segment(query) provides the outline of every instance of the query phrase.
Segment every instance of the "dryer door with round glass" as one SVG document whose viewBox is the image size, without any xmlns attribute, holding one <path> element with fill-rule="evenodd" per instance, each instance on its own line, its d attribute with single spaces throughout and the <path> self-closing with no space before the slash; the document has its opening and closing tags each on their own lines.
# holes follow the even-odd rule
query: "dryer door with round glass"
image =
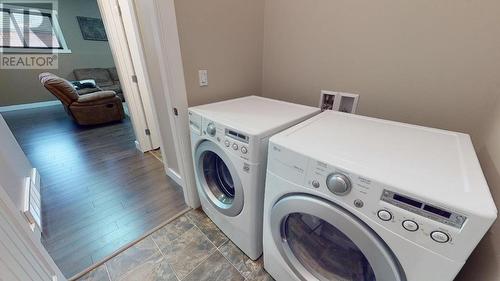
<svg viewBox="0 0 500 281">
<path fill-rule="evenodd" d="M 223 214 L 230 216 L 235 216 L 239 214 L 243 207 L 243 190 L 241 181 L 233 164 L 225 152 L 216 144 L 210 141 L 204 141 L 196 148 L 195 157 L 195 163 L 197 171 L 197 175 L 202 191 L 206 196 L 214 208 Z"/>
<path fill-rule="evenodd" d="M 385 281 L 402 281 L 406 279 L 399 263 L 392 252 L 376 233 L 367 225 L 345 209 L 331 202 L 309 195 L 290 195 L 279 200 L 273 207 L 271 213 L 271 221 L 273 239 L 282 257 L 290 268 L 300 280 L 337 280 L 370 281 L 374 280 Z"/>
</svg>

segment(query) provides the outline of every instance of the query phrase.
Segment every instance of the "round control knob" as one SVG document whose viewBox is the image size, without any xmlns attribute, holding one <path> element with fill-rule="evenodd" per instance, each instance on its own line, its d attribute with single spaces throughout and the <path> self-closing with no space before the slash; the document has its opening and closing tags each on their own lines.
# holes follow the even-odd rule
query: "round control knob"
<svg viewBox="0 0 500 281">
<path fill-rule="evenodd" d="M 246 147 L 242 146 L 244 147 L 241 147 L 241 151 L 243 154 L 247 154 L 248 151 Z"/>
<path fill-rule="evenodd" d="M 230 146 L 230 142 L 227 140 L 226 139 L 224 143 L 226 147 L 229 147 Z"/>
<path fill-rule="evenodd" d="M 213 123 L 209 123 L 207 126 L 206 130 L 207 134 L 211 136 L 215 136 L 216 132 L 216 128 L 214 124 Z"/>
<path fill-rule="evenodd" d="M 436 242 L 441 243 L 445 243 L 449 241 L 450 239 L 449 235 L 441 231 L 433 231 L 430 235 L 432 239 Z"/>
<path fill-rule="evenodd" d="M 232 147 L 234 150 L 238 150 L 238 144 L 234 143 L 233 143 Z"/>
<path fill-rule="evenodd" d="M 326 180 L 326 184 L 329 190 L 333 193 L 337 195 L 343 196 L 348 194 L 351 190 L 351 182 L 349 178 L 345 175 L 339 173 L 335 173 L 329 175 Z"/>
<path fill-rule="evenodd" d="M 407 230 L 408 231 L 413 232 L 418 230 L 419 228 L 418 224 L 414 221 L 410 220 L 404 220 L 402 224 L 403 228 Z"/>
<path fill-rule="evenodd" d="M 384 221 L 390 221 L 392 219 L 392 215 L 389 211 L 385 210 L 379 210 L 377 214 L 378 218 Z"/>
</svg>

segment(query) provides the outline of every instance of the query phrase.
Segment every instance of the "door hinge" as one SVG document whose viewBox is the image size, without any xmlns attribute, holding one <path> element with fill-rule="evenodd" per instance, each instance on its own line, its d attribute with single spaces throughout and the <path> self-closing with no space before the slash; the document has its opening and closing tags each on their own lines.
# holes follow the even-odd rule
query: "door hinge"
<svg viewBox="0 0 500 281">
<path fill-rule="evenodd" d="M 150 129 L 145 129 L 145 134 L 147 135 L 151 135 L 151 133 Z"/>
<path fill-rule="evenodd" d="M 174 115 L 177 116 L 178 116 L 178 109 L 174 107 L 173 110 Z"/>
<path fill-rule="evenodd" d="M 137 83 L 137 76 L 136 75 L 132 75 L 131 77 L 133 82 L 136 83 Z"/>
</svg>

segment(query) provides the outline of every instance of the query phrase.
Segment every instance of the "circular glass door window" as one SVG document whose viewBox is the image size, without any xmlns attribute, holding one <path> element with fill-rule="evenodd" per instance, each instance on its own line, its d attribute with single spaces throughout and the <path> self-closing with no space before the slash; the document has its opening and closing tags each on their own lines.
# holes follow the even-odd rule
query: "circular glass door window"
<svg viewBox="0 0 500 281">
<path fill-rule="evenodd" d="M 208 187 L 215 197 L 222 203 L 228 205 L 232 205 L 235 195 L 235 189 L 233 179 L 229 170 L 227 166 L 221 158 L 215 153 L 211 151 L 208 151 L 204 153 L 202 161 L 203 173 Z"/>
<path fill-rule="evenodd" d="M 334 226 L 327 222 L 319 218 L 312 215 L 301 213 L 292 213 L 283 220 L 281 230 L 283 243 L 287 244 L 290 249 L 290 253 L 299 261 L 304 268 L 320 280 L 351 281 L 369 281 L 376 280 L 374 272 L 366 257 L 356 245 L 347 236 Z"/>
</svg>

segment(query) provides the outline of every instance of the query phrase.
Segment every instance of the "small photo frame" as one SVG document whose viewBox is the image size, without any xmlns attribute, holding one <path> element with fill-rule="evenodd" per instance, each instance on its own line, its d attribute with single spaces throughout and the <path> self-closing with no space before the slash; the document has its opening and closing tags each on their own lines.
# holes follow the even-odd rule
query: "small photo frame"
<svg viewBox="0 0 500 281">
<path fill-rule="evenodd" d="M 344 93 L 340 92 L 328 91 L 322 90 L 321 93 L 319 105 L 321 111 L 330 110 L 339 111 L 347 113 L 356 113 L 359 98 L 359 94 Z"/>
</svg>

